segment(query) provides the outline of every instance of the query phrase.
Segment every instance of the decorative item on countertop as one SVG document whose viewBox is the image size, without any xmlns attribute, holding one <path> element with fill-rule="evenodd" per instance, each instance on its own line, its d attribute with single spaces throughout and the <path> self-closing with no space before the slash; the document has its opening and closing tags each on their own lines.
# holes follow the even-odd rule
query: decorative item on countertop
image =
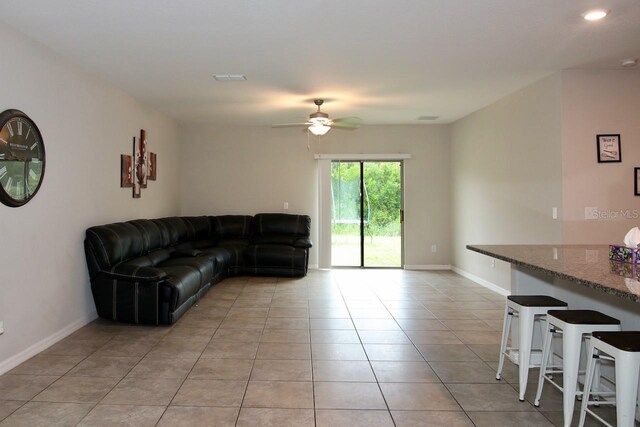
<svg viewBox="0 0 640 427">
<path fill-rule="evenodd" d="M 618 275 L 623 277 L 634 280 L 640 280 L 640 265 L 638 265 L 626 262 L 619 262 L 616 260 L 609 260 L 609 269 L 610 273 Z"/>
<path fill-rule="evenodd" d="M 624 245 L 610 245 L 609 258 L 614 261 L 635 264 L 640 263 L 640 249 L 637 247 L 640 242 L 640 229 L 637 227 L 633 227 L 626 235 L 624 239 Z"/>
</svg>

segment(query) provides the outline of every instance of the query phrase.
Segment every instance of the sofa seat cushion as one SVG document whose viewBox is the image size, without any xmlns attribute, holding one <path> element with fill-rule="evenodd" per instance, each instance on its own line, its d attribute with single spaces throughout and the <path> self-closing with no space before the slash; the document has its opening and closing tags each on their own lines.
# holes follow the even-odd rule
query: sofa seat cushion
<svg viewBox="0 0 640 427">
<path fill-rule="evenodd" d="M 231 263 L 232 258 L 232 254 L 227 248 L 221 247 L 210 247 L 201 249 L 202 255 L 210 257 L 215 260 L 216 268 L 216 272 L 220 269 L 226 269 Z"/>
<path fill-rule="evenodd" d="M 203 255 L 212 256 L 218 263 L 218 267 L 216 271 L 222 270 L 225 275 L 231 269 L 235 275 L 238 273 L 244 264 L 244 253 L 247 246 L 246 242 L 231 242 L 227 241 L 221 245 L 204 249 L 201 249 Z"/>
<path fill-rule="evenodd" d="M 201 273 L 194 267 L 183 265 L 166 265 L 159 268 L 168 274 L 164 283 L 170 287 L 169 299 L 170 307 L 174 310 L 190 299 L 190 298 L 198 293 L 203 284 L 201 280 Z"/>
<path fill-rule="evenodd" d="M 164 270 L 169 267 L 180 267 L 185 266 L 196 270 L 200 275 L 200 287 L 204 286 L 210 283 L 212 280 L 214 272 L 214 262 L 209 256 L 198 256 L 196 257 L 175 257 L 165 261 L 157 265 L 157 268 Z"/>
<path fill-rule="evenodd" d="M 296 271 L 306 271 L 306 262 L 307 252 L 305 249 L 282 245 L 265 244 L 263 245 L 251 245 L 245 251 L 245 265 L 247 272 L 257 274 L 266 269 L 273 269 L 287 271 L 287 270 Z"/>
</svg>

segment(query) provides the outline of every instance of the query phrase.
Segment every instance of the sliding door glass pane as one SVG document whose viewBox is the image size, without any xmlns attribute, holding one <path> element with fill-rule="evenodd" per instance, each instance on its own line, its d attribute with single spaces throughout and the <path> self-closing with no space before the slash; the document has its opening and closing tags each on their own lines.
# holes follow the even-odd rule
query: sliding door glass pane
<svg viewBox="0 0 640 427">
<path fill-rule="evenodd" d="M 370 267 L 401 267 L 402 244 L 400 215 L 401 205 L 401 162 L 365 162 L 363 171 L 364 179 L 364 265 Z"/>
<path fill-rule="evenodd" d="M 332 167 L 332 266 L 361 266 L 360 236 L 360 162 L 345 162 L 333 161 Z"/>
</svg>

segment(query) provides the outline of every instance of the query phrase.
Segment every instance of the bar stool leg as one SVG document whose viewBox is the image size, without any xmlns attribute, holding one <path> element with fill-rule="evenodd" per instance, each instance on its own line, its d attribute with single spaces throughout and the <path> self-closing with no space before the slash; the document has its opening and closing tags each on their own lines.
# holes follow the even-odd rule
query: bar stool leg
<svg viewBox="0 0 640 427">
<path fill-rule="evenodd" d="M 638 378 L 640 374 L 640 361 L 635 353 L 621 352 L 617 355 L 615 362 L 616 402 L 617 427 L 632 427 L 635 423 L 635 410 L 637 398 L 638 386 Z"/>
<path fill-rule="evenodd" d="M 505 353 L 509 335 L 511 322 L 513 316 L 509 312 L 509 307 L 505 304 L 505 311 L 503 323 L 503 328 L 501 345 L 499 361 L 498 367 L 496 375 L 496 380 L 500 380 L 503 367 L 504 363 Z"/>
<path fill-rule="evenodd" d="M 544 377 L 548 363 L 551 351 L 551 342 L 554 335 L 550 332 L 551 326 L 546 320 L 545 323 L 545 331 L 543 337 L 543 347 L 539 378 L 536 396 L 534 402 L 534 406 L 538 407 L 542 392 L 544 383 Z"/>
<path fill-rule="evenodd" d="M 530 310 L 524 309 L 519 314 L 519 401 L 525 401 L 525 393 L 528 380 L 532 342 L 532 338 L 535 316 Z"/>
<path fill-rule="evenodd" d="M 581 345 L 582 334 L 573 328 L 569 327 L 563 331 L 563 401 L 564 423 L 564 427 L 570 427 L 573 415 L 576 397 Z"/>
<path fill-rule="evenodd" d="M 595 367 L 597 364 L 595 357 L 595 350 L 592 344 L 590 343 L 588 348 L 587 355 L 587 363 L 585 377 L 584 390 L 581 407 L 579 423 L 578 426 L 583 427 L 586 417 L 586 412 L 588 404 L 590 394 L 591 390 L 591 386 L 594 378 Z"/>
</svg>

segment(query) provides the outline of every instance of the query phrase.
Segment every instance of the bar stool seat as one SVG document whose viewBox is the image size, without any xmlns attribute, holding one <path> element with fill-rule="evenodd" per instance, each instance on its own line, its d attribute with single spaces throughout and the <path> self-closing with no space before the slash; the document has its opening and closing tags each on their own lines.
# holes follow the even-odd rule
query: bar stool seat
<svg viewBox="0 0 640 427">
<path fill-rule="evenodd" d="M 597 311 L 591 310 L 577 310 L 555 311 L 548 313 L 557 319 L 568 324 L 583 325 L 619 325 L 621 321 Z"/>
<path fill-rule="evenodd" d="M 565 302 L 550 296 L 544 295 L 511 295 L 506 298 L 511 301 L 512 301 L 521 306 L 528 307 L 566 307 L 569 305 Z"/>
<path fill-rule="evenodd" d="M 543 345 L 543 354 L 539 377 L 538 387 L 534 403 L 535 406 L 539 406 L 544 383 L 546 380 L 563 392 L 563 406 L 564 426 L 569 427 L 572 420 L 576 396 L 581 394 L 578 389 L 578 380 L 581 345 L 584 337 L 590 338 L 594 332 L 620 331 L 620 321 L 605 314 L 592 310 L 550 310 L 547 315 L 547 325 Z M 551 342 L 554 333 L 562 333 L 562 371 L 548 370 L 548 365 L 551 354 Z M 548 374 L 561 373 L 563 377 L 563 386 L 558 385 Z"/>
<path fill-rule="evenodd" d="M 569 305 L 565 302 L 547 295 L 509 295 L 505 307 L 502 337 L 499 363 L 495 379 L 500 380 L 504 362 L 505 355 L 514 361 L 519 367 L 519 399 L 524 402 L 524 397 L 528 380 L 528 371 L 531 366 L 530 361 L 531 360 L 533 332 L 536 316 L 541 322 L 546 316 L 547 312 L 551 309 L 565 309 Z M 510 353 L 515 348 L 507 348 L 507 344 L 511 325 L 511 321 L 514 316 L 518 316 L 518 356 L 517 360 L 513 360 Z"/>
<path fill-rule="evenodd" d="M 639 377 L 640 373 L 640 331 L 625 331 L 623 332 L 594 332 L 589 346 L 587 367 L 585 377 L 585 384 L 580 416 L 579 427 L 583 427 L 587 412 L 606 425 L 611 426 L 599 416 L 587 408 L 590 404 L 597 403 L 601 405 L 616 404 L 616 417 L 618 426 L 630 427 L 635 425 L 635 419 Z M 590 396 L 614 395 L 614 393 L 593 391 L 593 382 L 597 364 L 600 359 L 613 360 L 615 364 L 615 401 L 589 401 Z"/>
</svg>

